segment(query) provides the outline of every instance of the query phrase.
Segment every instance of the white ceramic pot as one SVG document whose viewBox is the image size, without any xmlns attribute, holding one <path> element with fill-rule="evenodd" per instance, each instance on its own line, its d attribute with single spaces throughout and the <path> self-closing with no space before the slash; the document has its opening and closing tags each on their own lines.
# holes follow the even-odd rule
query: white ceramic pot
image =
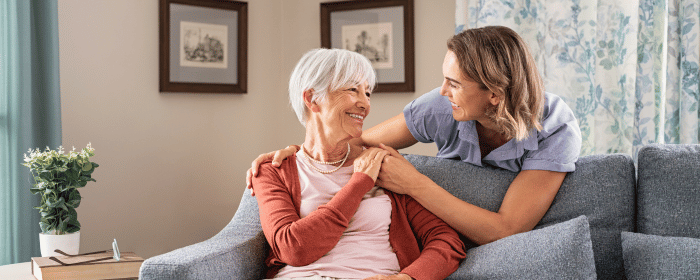
<svg viewBox="0 0 700 280">
<path fill-rule="evenodd" d="M 59 249 L 64 252 L 68 254 L 75 255 L 79 254 L 80 236 L 80 231 L 68 234 L 59 235 L 39 233 L 40 241 L 40 248 L 42 257 L 57 256 L 61 256 L 61 254 L 54 252 L 55 249 Z"/>
</svg>

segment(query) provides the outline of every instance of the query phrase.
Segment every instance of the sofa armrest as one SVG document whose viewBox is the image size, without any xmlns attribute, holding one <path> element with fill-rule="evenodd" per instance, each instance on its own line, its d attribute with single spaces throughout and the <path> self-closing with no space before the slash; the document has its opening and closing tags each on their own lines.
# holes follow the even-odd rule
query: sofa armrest
<svg viewBox="0 0 700 280">
<path fill-rule="evenodd" d="M 208 240 L 147 259 L 141 266 L 139 279 L 261 279 L 264 273 L 264 261 L 268 251 L 268 246 L 260 225 L 256 199 L 251 197 L 247 189 L 243 195 L 238 210 L 230 223 L 216 235 Z"/>
</svg>

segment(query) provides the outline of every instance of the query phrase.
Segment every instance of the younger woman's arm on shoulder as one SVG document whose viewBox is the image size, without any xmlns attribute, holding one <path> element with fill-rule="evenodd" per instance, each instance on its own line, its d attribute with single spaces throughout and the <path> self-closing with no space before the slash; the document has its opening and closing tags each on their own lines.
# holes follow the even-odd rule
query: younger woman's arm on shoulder
<svg viewBox="0 0 700 280">
<path fill-rule="evenodd" d="M 400 149 L 409 147 L 418 142 L 408 129 L 403 112 L 363 132 L 362 137 L 361 138 L 365 145 L 377 147 L 382 143 L 395 149 Z"/>
<path fill-rule="evenodd" d="M 418 142 L 408 129 L 403 113 L 400 114 L 385 121 L 363 132 L 361 138 L 357 139 L 353 139 L 349 142 L 354 146 L 367 146 L 378 147 L 381 142 L 396 149 L 400 149 L 408 147 Z M 260 164 L 268 160 L 272 160 L 272 165 L 278 168 L 283 160 L 297 152 L 301 147 L 298 145 L 292 145 L 280 150 L 261 154 L 251 163 L 251 168 L 246 171 L 246 182 L 247 188 L 252 188 L 251 195 L 255 196 L 255 190 L 251 187 L 253 178 L 257 176 Z"/>
</svg>

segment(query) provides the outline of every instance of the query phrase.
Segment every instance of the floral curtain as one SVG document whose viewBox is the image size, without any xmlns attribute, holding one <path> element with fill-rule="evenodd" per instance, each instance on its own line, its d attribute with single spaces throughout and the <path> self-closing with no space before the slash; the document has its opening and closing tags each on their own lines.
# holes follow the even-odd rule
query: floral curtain
<svg viewBox="0 0 700 280">
<path fill-rule="evenodd" d="M 582 154 L 625 153 L 635 156 L 641 146 L 652 143 L 697 143 L 700 137 L 699 122 L 698 66 L 700 57 L 700 0 L 462 0 L 456 0 L 456 32 L 469 28 L 491 25 L 503 25 L 514 29 L 528 42 L 545 82 L 545 89 L 562 97 L 572 109 L 578 119 L 583 136 Z"/>
</svg>

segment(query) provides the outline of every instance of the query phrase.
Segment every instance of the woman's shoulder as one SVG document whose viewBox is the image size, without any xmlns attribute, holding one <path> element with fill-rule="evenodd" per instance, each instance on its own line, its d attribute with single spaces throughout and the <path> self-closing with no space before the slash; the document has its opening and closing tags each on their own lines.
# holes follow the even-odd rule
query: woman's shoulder
<svg viewBox="0 0 700 280">
<path fill-rule="evenodd" d="M 271 160 L 263 162 L 259 167 L 258 175 L 252 178 L 253 187 L 258 189 L 258 185 L 263 186 L 264 191 L 256 190 L 256 194 L 259 193 L 262 195 L 269 195 L 271 190 L 282 188 L 288 191 L 292 191 L 294 187 L 298 187 L 299 175 L 296 163 L 296 156 L 292 155 L 283 160 L 280 166 L 278 167 L 273 166 Z"/>
<path fill-rule="evenodd" d="M 547 92 L 541 130 L 537 132 L 537 139 L 528 139 L 531 146 L 537 143 L 535 148 L 528 152 L 522 167 L 523 170 L 532 169 L 539 169 L 563 172 L 570 172 L 575 170 L 574 162 L 578 159 L 580 153 L 580 149 L 582 141 L 580 129 L 574 113 L 561 97 Z M 527 149 L 528 144 L 524 145 Z"/>
<path fill-rule="evenodd" d="M 554 94 L 546 92 L 545 95 L 545 101 L 541 124 L 543 128 L 542 132 L 546 133 L 548 132 L 552 133 L 563 125 L 573 125 L 572 129 L 578 130 L 578 123 L 574 113 L 562 97 Z"/>
<path fill-rule="evenodd" d="M 403 113 L 407 125 L 412 134 L 418 141 L 425 142 L 434 142 L 435 130 L 441 128 L 450 131 L 457 122 L 452 115 L 452 109 L 449 100 L 439 93 L 440 88 L 435 89 L 422 95 L 405 106 Z"/>
<path fill-rule="evenodd" d="M 269 176 L 273 174 L 285 173 L 290 172 L 296 172 L 297 170 L 296 159 L 296 155 L 292 155 L 284 159 L 283 159 L 279 167 L 272 166 L 272 160 L 266 160 L 262 162 L 259 166 L 259 175 L 265 176 L 265 175 Z"/>
</svg>

